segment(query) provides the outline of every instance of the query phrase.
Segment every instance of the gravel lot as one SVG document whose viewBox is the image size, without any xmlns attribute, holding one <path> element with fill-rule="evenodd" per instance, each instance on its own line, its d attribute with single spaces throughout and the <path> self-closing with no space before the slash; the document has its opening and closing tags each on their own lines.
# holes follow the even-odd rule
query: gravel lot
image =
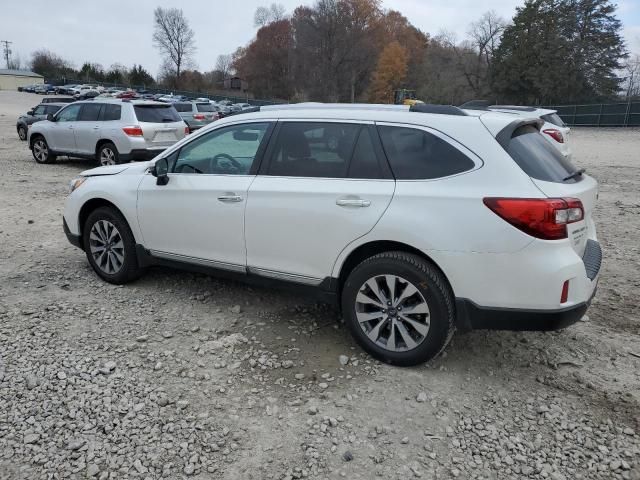
<svg viewBox="0 0 640 480">
<path fill-rule="evenodd" d="M 62 230 L 61 213 L 69 179 L 91 166 L 87 161 L 61 159 L 54 165 L 37 165 L 15 131 L 16 116 L 39 102 L 33 94 L 0 91 L 0 375 L 0 479 L 177 479 L 408 478 L 445 479 L 640 479 L 640 130 L 576 129 L 571 133 L 576 163 L 598 179 L 602 188 L 596 218 L 605 257 L 598 293 L 584 321 L 564 331 L 551 333 L 474 332 L 456 335 L 443 356 L 420 368 L 393 368 L 369 359 L 357 348 L 331 308 L 287 292 L 254 288 L 205 276 L 156 268 L 134 284 L 119 288 L 99 281 L 81 252 L 68 244 Z"/>
</svg>

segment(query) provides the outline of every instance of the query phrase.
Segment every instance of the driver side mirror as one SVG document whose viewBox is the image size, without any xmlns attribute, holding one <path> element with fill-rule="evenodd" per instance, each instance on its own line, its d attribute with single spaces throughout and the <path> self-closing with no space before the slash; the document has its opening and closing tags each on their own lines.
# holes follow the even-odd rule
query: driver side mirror
<svg viewBox="0 0 640 480">
<path fill-rule="evenodd" d="M 46 119 L 51 122 L 55 122 L 56 120 L 54 114 L 50 113 L 48 113 Z"/>
<path fill-rule="evenodd" d="M 156 177 L 156 184 L 162 186 L 168 184 L 169 180 L 168 173 L 168 162 L 167 158 L 162 158 L 155 162 L 154 166 L 151 170 L 152 175 Z"/>
<path fill-rule="evenodd" d="M 27 115 L 31 116 L 34 115 L 34 109 L 30 109 L 32 110 L 27 111 Z"/>
</svg>

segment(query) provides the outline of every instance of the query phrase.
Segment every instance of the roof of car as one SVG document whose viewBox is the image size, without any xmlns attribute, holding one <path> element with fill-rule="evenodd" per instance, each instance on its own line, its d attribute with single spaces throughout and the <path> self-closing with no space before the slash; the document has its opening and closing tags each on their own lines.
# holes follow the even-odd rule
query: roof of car
<svg viewBox="0 0 640 480">
<path fill-rule="evenodd" d="M 48 102 L 44 103 L 40 103 L 39 105 L 50 106 L 58 106 L 62 107 L 63 106 L 69 105 L 72 103 L 64 102 Z"/>
</svg>

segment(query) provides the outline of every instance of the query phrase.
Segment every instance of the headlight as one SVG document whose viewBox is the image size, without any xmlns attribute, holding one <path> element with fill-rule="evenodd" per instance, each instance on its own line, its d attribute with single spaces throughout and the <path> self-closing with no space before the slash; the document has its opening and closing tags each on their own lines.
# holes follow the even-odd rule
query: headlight
<svg viewBox="0 0 640 480">
<path fill-rule="evenodd" d="M 85 181 L 86 181 L 87 177 L 79 177 L 74 179 L 70 182 L 69 194 L 70 193 L 71 193 L 81 186 Z"/>
</svg>

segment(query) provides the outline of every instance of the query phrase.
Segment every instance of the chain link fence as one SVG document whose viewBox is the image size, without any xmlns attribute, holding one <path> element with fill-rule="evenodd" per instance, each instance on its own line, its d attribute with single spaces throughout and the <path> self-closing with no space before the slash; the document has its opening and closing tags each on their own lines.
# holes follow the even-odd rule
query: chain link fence
<svg viewBox="0 0 640 480">
<path fill-rule="evenodd" d="M 615 127 L 640 126 L 640 101 L 629 101 L 625 102 L 602 104 L 564 105 L 543 107 L 546 108 L 557 110 L 558 114 L 567 125 L 572 126 Z"/>
</svg>

